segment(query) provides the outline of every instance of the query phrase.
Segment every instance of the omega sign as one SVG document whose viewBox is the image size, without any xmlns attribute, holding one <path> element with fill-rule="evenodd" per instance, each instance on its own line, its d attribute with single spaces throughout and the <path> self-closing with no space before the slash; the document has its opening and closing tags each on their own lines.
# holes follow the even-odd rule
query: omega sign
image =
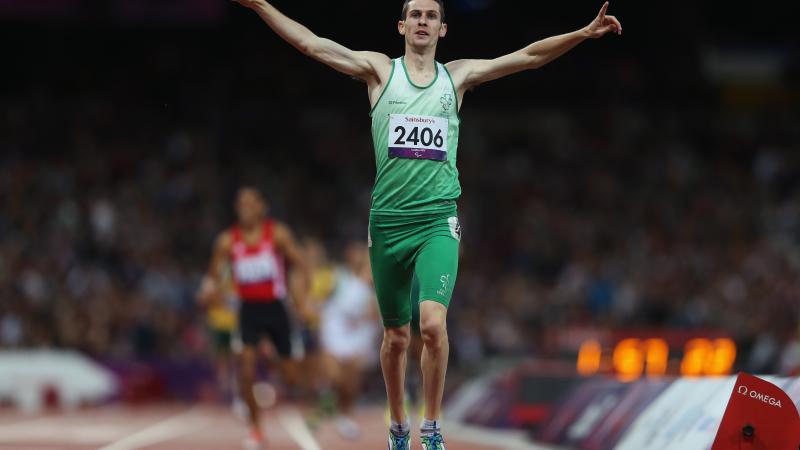
<svg viewBox="0 0 800 450">
<path fill-rule="evenodd" d="M 742 395 L 765 403 L 775 407 L 781 408 L 781 402 L 767 395 L 758 392 L 754 390 L 750 390 L 747 386 L 743 385 L 738 387 L 737 392 Z"/>
</svg>

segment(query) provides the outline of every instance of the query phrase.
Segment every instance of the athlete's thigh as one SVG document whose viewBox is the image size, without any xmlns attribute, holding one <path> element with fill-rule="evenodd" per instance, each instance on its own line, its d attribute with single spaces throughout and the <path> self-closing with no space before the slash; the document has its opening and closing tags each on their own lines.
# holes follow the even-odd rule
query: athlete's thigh
<svg viewBox="0 0 800 450">
<path fill-rule="evenodd" d="M 268 335 L 277 352 L 281 358 L 286 359 L 291 357 L 291 339 L 292 329 L 289 316 L 283 301 L 276 301 L 265 305 L 269 307 L 269 313 L 263 315 L 262 320 L 264 332 Z"/>
<path fill-rule="evenodd" d="M 381 235 L 371 228 L 371 236 L 369 250 L 370 261 L 376 294 L 384 327 L 398 327 L 408 324 L 411 320 L 411 308 L 410 293 L 413 268 L 404 266 L 392 253 Z"/>
<path fill-rule="evenodd" d="M 419 283 L 419 301 L 435 301 L 448 307 L 450 302 L 458 271 L 458 263 L 459 241 L 450 235 L 436 234 L 428 239 L 422 247 L 417 255 L 415 270 L 416 277 Z"/>
<path fill-rule="evenodd" d="M 239 310 L 239 319 L 238 323 L 241 340 L 244 345 L 253 347 L 257 347 L 261 334 L 261 327 L 259 319 L 259 305 L 248 302 L 243 302 Z"/>
</svg>

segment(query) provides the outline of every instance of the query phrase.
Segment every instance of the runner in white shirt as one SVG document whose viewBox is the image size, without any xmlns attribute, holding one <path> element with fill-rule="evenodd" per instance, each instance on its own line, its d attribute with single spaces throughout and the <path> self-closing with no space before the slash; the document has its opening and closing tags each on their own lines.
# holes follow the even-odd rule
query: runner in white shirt
<svg viewBox="0 0 800 450">
<path fill-rule="evenodd" d="M 354 242 L 348 245 L 345 251 L 345 265 L 336 269 L 335 287 L 331 296 L 324 305 L 321 313 L 320 334 L 322 349 L 327 356 L 329 371 L 337 393 L 340 416 L 337 420 L 337 429 L 344 438 L 355 439 L 360 435 L 358 427 L 352 416 L 361 386 L 363 372 L 366 367 L 377 362 L 378 355 L 376 351 L 381 329 L 376 309 L 375 294 L 372 285 L 367 248 L 364 243 Z"/>
</svg>

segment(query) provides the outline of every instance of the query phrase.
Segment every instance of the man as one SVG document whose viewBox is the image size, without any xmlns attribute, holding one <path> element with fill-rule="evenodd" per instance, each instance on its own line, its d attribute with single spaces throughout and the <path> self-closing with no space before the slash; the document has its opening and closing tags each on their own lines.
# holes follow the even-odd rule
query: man
<svg viewBox="0 0 800 450">
<path fill-rule="evenodd" d="M 336 428 L 345 439 L 356 440 L 360 435 L 360 430 L 354 418 L 355 407 L 361 387 L 363 371 L 372 360 L 377 360 L 377 355 L 374 351 L 379 329 L 370 272 L 368 250 L 362 242 L 350 242 L 346 247 L 344 253 L 344 264 L 336 269 L 335 276 L 335 288 L 322 308 L 320 335 L 327 373 L 336 391 L 339 417 L 336 422 Z"/>
<path fill-rule="evenodd" d="M 301 317 L 308 318 L 311 314 L 305 304 L 309 278 L 307 266 L 290 230 L 286 225 L 266 217 L 267 205 L 259 191 L 251 187 L 244 187 L 239 190 L 235 204 L 238 222 L 218 236 L 202 292 L 212 302 L 221 303 L 221 289 L 225 263 L 230 264 L 233 281 L 240 301 L 238 322 L 243 347 L 239 356 L 240 382 L 241 395 L 248 407 L 251 433 L 244 446 L 248 448 L 261 448 L 264 444 L 264 437 L 261 431 L 259 409 L 253 390 L 256 374 L 258 347 L 262 338 L 268 337 L 279 357 L 278 367 L 285 382 L 294 382 L 296 374 L 295 365 L 291 358 L 291 331 L 289 315 L 284 304 L 288 293 L 287 283 L 286 260 L 294 267 L 302 280 L 291 296 Z"/>
<path fill-rule="evenodd" d="M 312 391 L 318 402 L 318 408 L 311 412 L 305 419 L 312 429 L 316 429 L 323 417 L 332 414 L 335 408 L 335 396 L 331 388 L 330 378 L 326 369 L 326 358 L 321 348 L 320 341 L 321 312 L 325 303 L 335 289 L 335 267 L 333 262 L 329 260 L 325 246 L 318 238 L 307 237 L 302 244 L 305 259 L 311 275 L 310 286 L 306 303 L 315 311 L 315 320 L 307 322 L 302 330 L 304 345 L 304 356 L 302 362 L 302 372 L 307 375 L 303 380 L 307 389 Z"/>
<path fill-rule="evenodd" d="M 232 336 L 235 331 L 237 323 L 237 317 L 235 307 L 235 296 L 227 265 L 222 269 L 225 276 L 222 280 L 222 288 L 209 277 L 204 278 L 197 296 L 198 305 L 205 310 L 210 342 L 211 351 L 217 377 L 218 386 L 223 398 L 232 397 L 236 406 L 236 394 L 233 390 L 236 384 L 233 379 L 233 373 Z"/>
<path fill-rule="evenodd" d="M 286 17 L 264 0 L 235 0 L 255 11 L 279 36 L 308 56 L 346 74 L 366 81 L 371 106 L 372 130 L 377 169 L 370 216 L 370 255 L 376 291 L 384 326 L 381 361 L 391 416 L 389 449 L 409 449 L 409 427 L 403 407 L 406 352 L 410 339 L 411 304 L 409 300 L 412 276 L 416 274 L 420 287 L 420 326 L 424 346 L 421 359 L 425 416 L 421 429 L 422 447 L 427 450 L 445 449 L 438 421 L 449 350 L 445 322 L 446 314 L 457 272 L 460 227 L 456 214 L 456 201 L 461 192 L 456 165 L 459 124 L 458 112 L 466 91 L 485 82 L 528 69 L 535 69 L 557 58 L 588 38 L 598 38 L 609 32 L 621 33 L 621 24 L 612 16 L 606 16 L 607 1 L 590 25 L 579 30 L 537 41 L 518 51 L 490 60 L 459 59 L 444 65 L 434 61 L 438 40 L 446 35 L 448 28 L 444 21 L 443 0 L 405 0 L 397 27 L 405 42 L 405 55 L 394 60 L 381 53 L 351 50 L 331 40 L 319 37 L 302 25 Z"/>
</svg>

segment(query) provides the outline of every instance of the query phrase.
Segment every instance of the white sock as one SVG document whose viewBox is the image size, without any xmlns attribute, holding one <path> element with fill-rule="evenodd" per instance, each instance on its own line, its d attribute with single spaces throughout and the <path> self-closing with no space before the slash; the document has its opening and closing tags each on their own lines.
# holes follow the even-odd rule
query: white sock
<svg viewBox="0 0 800 450">
<path fill-rule="evenodd" d="M 435 433 L 440 432 L 441 425 L 440 421 L 436 420 L 432 420 L 424 419 L 421 425 L 421 436 L 429 436 Z"/>
<path fill-rule="evenodd" d="M 410 430 L 409 422 L 407 417 L 404 422 L 400 423 L 391 420 L 390 431 L 397 436 L 404 436 L 408 434 Z"/>
</svg>

